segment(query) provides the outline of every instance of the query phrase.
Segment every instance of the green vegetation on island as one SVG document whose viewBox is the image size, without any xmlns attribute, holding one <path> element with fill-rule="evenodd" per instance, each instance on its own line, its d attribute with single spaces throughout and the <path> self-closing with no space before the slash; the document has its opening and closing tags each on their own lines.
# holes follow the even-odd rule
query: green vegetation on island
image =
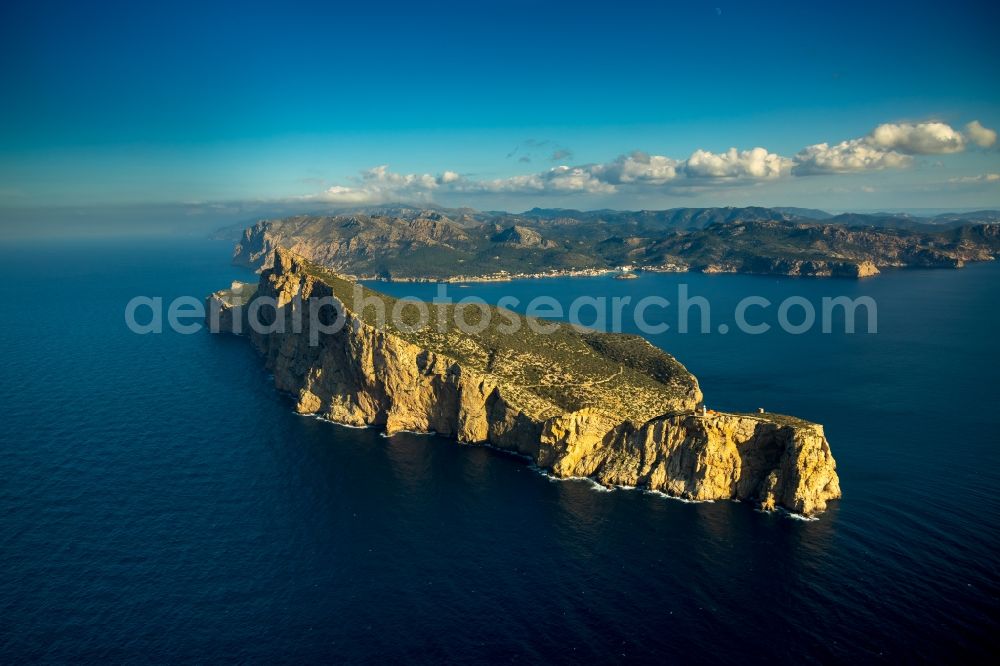
<svg viewBox="0 0 1000 666">
<path fill-rule="evenodd" d="M 312 277 L 330 287 L 333 295 L 358 317 L 424 349 L 446 355 L 469 368 L 501 378 L 531 403 L 531 393 L 567 412 L 592 407 L 625 414 L 639 423 L 674 409 L 690 408 L 701 399 L 696 379 L 676 359 L 639 336 L 588 331 L 569 324 L 528 317 L 509 310 L 486 305 L 426 304 L 427 318 L 423 321 L 417 305 L 359 285 L 312 261 L 303 260 L 298 264 Z M 395 310 L 400 315 L 398 323 L 392 316 Z"/>
</svg>

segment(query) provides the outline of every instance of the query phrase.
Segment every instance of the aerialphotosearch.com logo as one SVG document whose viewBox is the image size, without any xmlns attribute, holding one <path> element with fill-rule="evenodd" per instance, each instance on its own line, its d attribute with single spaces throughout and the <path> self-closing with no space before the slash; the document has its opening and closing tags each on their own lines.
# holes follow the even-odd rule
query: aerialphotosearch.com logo
<svg viewBox="0 0 1000 666">
<path fill-rule="evenodd" d="M 679 284 L 672 299 L 653 294 L 634 300 L 629 296 L 579 296 L 567 304 L 550 295 L 538 295 L 525 302 L 512 295 L 501 297 L 492 308 L 483 299 L 472 296 L 455 301 L 447 293 L 447 284 L 439 284 L 434 299 L 426 301 L 410 297 L 389 299 L 355 284 L 348 309 L 376 327 L 390 325 L 401 332 L 418 332 L 429 329 L 442 333 L 454 329 L 474 336 L 492 327 L 501 334 L 516 334 L 523 326 L 540 335 L 559 331 L 559 320 L 582 330 L 660 335 L 672 331 L 682 334 L 730 333 L 733 328 L 746 335 L 760 335 L 775 331 L 798 336 L 812 331 L 853 334 L 860 329 L 869 334 L 877 333 L 877 304 L 872 297 L 822 297 L 817 303 L 802 296 L 789 296 L 776 303 L 760 295 L 745 296 L 731 307 L 730 318 L 713 326 L 713 308 L 707 297 L 690 294 L 688 284 Z M 213 332 L 245 333 L 246 328 L 259 334 L 308 332 L 310 345 L 318 345 L 322 335 L 336 334 L 350 319 L 341 300 L 333 296 L 298 298 L 283 302 L 263 293 L 244 302 L 232 292 L 207 299 L 209 304 L 188 295 L 165 303 L 162 297 L 137 296 L 129 301 L 124 310 L 127 327 L 136 334 L 162 333 L 165 325 L 176 333 L 195 334 L 206 326 Z"/>
</svg>

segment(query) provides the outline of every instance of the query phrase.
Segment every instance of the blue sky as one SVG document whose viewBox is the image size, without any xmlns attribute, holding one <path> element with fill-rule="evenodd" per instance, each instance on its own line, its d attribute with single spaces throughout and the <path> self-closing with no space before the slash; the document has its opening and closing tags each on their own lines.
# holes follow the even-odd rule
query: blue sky
<svg viewBox="0 0 1000 666">
<path fill-rule="evenodd" d="M 95 8 L 81 3 L 7 2 L 0 11 L 0 208 L 196 202 L 300 202 L 317 206 L 405 200 L 519 210 L 535 206 L 645 208 L 748 204 L 813 206 L 834 209 L 1000 207 L 1000 153 L 990 132 L 1000 126 L 998 9 L 995 3 L 728 3 L 717 1 L 677 3 L 585 3 L 499 2 L 379 4 L 367 9 L 330 2 L 244 2 L 231 4 L 106 2 Z"/>
</svg>

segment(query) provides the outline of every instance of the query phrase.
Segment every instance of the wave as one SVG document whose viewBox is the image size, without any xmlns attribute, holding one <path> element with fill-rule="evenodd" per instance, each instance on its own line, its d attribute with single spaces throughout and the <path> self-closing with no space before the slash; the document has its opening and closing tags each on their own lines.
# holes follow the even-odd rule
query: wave
<svg viewBox="0 0 1000 666">
<path fill-rule="evenodd" d="M 421 436 L 436 436 L 438 433 L 435 431 L 424 431 L 402 430 L 398 430 L 390 434 L 384 431 L 380 433 L 380 436 L 384 438 L 390 438 L 398 434 L 407 434 Z"/>
<path fill-rule="evenodd" d="M 579 476 L 558 477 L 532 463 L 528 465 L 529 468 L 547 479 L 551 482 L 585 482 L 589 484 L 592 490 L 599 492 L 612 492 L 617 488 L 608 487 L 589 477 Z"/>
<path fill-rule="evenodd" d="M 310 417 L 322 422 L 346 428 L 355 429 L 370 429 L 375 426 L 369 425 L 354 425 L 336 421 L 315 413 L 300 413 L 293 410 L 293 414 L 302 417 Z"/>
<path fill-rule="evenodd" d="M 788 511 L 780 507 L 777 512 L 784 517 L 805 522 L 815 522 L 819 521 L 819 516 L 808 516 Z"/>
<path fill-rule="evenodd" d="M 652 495 L 661 498 L 676 501 L 687 504 L 710 504 L 715 502 L 715 500 L 700 500 L 680 497 L 657 490 L 645 488 L 638 488 L 645 494 Z"/>
</svg>

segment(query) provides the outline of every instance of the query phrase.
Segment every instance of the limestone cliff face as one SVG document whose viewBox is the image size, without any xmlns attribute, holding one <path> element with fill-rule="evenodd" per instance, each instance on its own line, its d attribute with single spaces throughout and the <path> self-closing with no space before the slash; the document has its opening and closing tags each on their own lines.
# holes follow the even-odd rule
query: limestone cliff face
<svg viewBox="0 0 1000 666">
<path fill-rule="evenodd" d="M 250 268 L 263 270 L 271 267 L 275 246 L 275 240 L 270 230 L 270 223 L 266 221 L 259 221 L 254 225 L 247 228 L 243 232 L 241 240 L 235 247 L 233 259 L 234 264 Z"/>
<path fill-rule="evenodd" d="M 256 296 L 272 297 L 278 308 L 262 307 L 257 316 L 272 331 L 256 332 L 247 325 L 248 307 L 235 317 L 232 299 L 221 291 L 210 297 L 210 304 L 222 311 L 223 329 L 238 320 L 273 372 L 277 388 L 295 396 L 299 413 L 321 415 L 340 424 L 381 426 L 389 433 L 403 431 L 434 432 L 471 444 L 486 444 L 530 457 L 540 467 L 559 477 L 588 477 L 608 486 L 638 486 L 694 500 L 736 499 L 749 501 L 769 510 L 778 507 L 808 515 L 824 510 L 828 501 L 841 497 L 836 466 L 821 426 L 786 417 L 695 412 L 702 399 L 695 380 L 688 372 L 678 378 L 667 357 L 647 366 L 655 369 L 659 382 L 672 371 L 670 388 L 653 411 L 630 411 L 603 394 L 577 409 L 567 409 L 558 398 L 532 393 L 502 373 L 414 343 L 386 327 L 375 326 L 347 307 L 327 281 L 310 272 L 299 257 L 280 249 L 275 254 L 274 267 L 262 273 Z M 292 320 L 296 303 L 331 296 L 335 305 L 319 313 L 316 321 L 328 325 L 342 317 L 343 325 L 333 332 L 312 332 L 309 315 L 297 327 Z M 601 349 L 616 361 L 626 357 L 615 341 L 603 341 Z M 619 375 L 623 382 L 631 371 L 623 366 Z"/>
<path fill-rule="evenodd" d="M 825 510 L 827 501 L 840 497 L 839 481 L 832 453 L 820 425 L 801 422 L 785 426 L 762 415 L 706 414 L 680 414 L 656 418 L 637 428 L 629 422 L 615 425 L 604 415 L 578 413 L 545 422 L 538 463 L 551 467 L 558 476 L 588 476 L 608 486 L 639 486 L 690 500 L 737 499 L 750 500 L 769 510 L 779 506 L 806 515 Z"/>
</svg>

